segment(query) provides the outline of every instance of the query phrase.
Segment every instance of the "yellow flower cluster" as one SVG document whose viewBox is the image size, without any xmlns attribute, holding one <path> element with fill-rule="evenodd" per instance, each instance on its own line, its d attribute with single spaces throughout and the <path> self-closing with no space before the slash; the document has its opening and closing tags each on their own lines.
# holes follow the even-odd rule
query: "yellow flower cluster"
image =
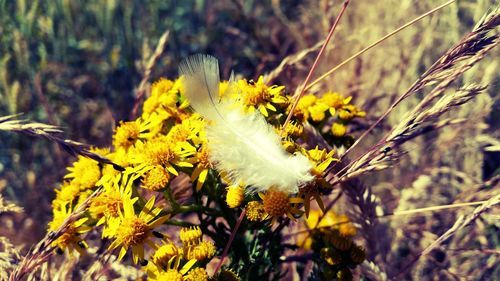
<svg viewBox="0 0 500 281">
<path fill-rule="evenodd" d="M 298 246 L 306 249 L 312 250 L 319 255 L 319 270 L 326 280 L 331 280 L 336 278 L 338 280 L 352 280 L 352 276 L 351 269 L 360 264 L 365 260 L 366 254 L 364 249 L 356 244 L 351 238 L 357 233 L 355 228 L 346 215 L 338 215 L 330 210 L 322 217 L 323 211 L 315 210 L 310 212 L 309 216 L 305 221 L 307 232 L 300 234 L 297 238 L 297 242 Z"/>
<path fill-rule="evenodd" d="M 302 148 L 297 140 L 305 135 L 304 123 L 308 121 L 318 122 L 327 121 L 327 115 L 335 119 L 331 128 L 333 136 L 342 137 L 348 132 L 344 125 L 355 117 L 363 117 L 365 113 L 350 104 L 351 98 L 345 98 L 335 93 L 327 93 L 320 98 L 308 94 L 301 100 L 291 122 L 283 129 L 280 124 L 290 109 L 293 100 L 286 95 L 283 86 L 266 86 L 261 77 L 256 81 L 242 79 L 235 83 L 221 82 L 220 94 L 237 95 L 236 99 L 242 102 L 248 111 L 259 111 L 279 131 L 284 130 L 283 146 L 289 153 L 301 153 L 311 161 L 315 180 L 294 195 L 271 189 L 252 198 L 245 192 L 245 184 L 225 182 L 223 170 L 220 175 L 211 171 L 210 152 L 207 148 L 206 123 L 199 115 L 191 111 L 183 94 L 184 85 L 182 77 L 174 81 L 162 79 L 152 85 L 151 96 L 144 102 L 141 116 L 132 121 L 120 122 L 114 131 L 111 148 L 92 150 L 124 168 L 123 172 L 88 158 L 80 157 L 69 168 L 64 181 L 56 191 L 56 197 L 52 203 L 54 218 L 48 227 L 50 231 L 56 231 L 76 207 L 100 187 L 102 192 L 90 200 L 87 212 L 80 218 L 71 221 L 65 233 L 53 243 L 61 251 L 65 250 L 82 252 L 87 246 L 81 235 L 93 229 L 99 229 L 103 238 L 111 240 L 108 250 L 118 249 L 118 260 L 122 259 L 129 253 L 134 263 L 146 264 L 147 248 L 154 250 L 146 269 L 151 280 L 209 280 L 206 271 L 200 267 L 193 268 L 194 264 L 201 261 L 208 262 L 215 254 L 217 249 L 213 243 L 203 240 L 200 228 L 181 229 L 179 236 L 183 246 L 178 247 L 167 239 L 161 229 L 170 216 L 209 206 L 197 206 L 193 209 L 183 208 L 174 195 L 175 191 L 172 187 L 176 179 L 190 179 L 193 188 L 190 194 L 224 192 L 214 190 L 214 186 L 227 185 L 226 202 L 231 209 L 245 206 L 247 220 L 258 221 L 270 219 L 274 222 L 282 216 L 295 220 L 305 212 L 299 209 L 303 207 L 308 216 L 310 200 L 315 199 L 322 209 L 321 191 L 329 186 L 322 177 L 326 169 L 335 161 L 334 150 Z M 229 87 L 238 87 L 236 91 L 224 91 Z M 208 186 L 210 190 L 204 191 L 203 186 Z M 201 205 L 203 200 L 194 200 Z M 245 199 L 251 199 L 245 205 Z"/>
<path fill-rule="evenodd" d="M 343 137 L 347 134 L 347 129 L 346 125 L 352 120 L 357 117 L 365 117 L 366 113 L 350 103 L 353 97 L 344 98 L 340 93 L 328 92 L 319 98 L 314 95 L 306 95 L 301 98 L 293 115 L 297 119 L 301 122 L 310 121 L 314 123 L 318 123 L 327 121 L 331 121 L 329 127 L 329 131 L 332 136 L 338 138 Z"/>
<path fill-rule="evenodd" d="M 151 97 L 146 100 L 143 107 L 143 114 L 135 120 L 127 122 L 120 122 L 114 132 L 112 149 L 93 149 L 92 151 L 108 158 L 126 169 L 118 172 L 110 165 L 103 165 L 92 159 L 81 157 L 68 168 L 69 173 L 65 176 L 65 180 L 56 191 L 56 197 L 53 202 L 54 219 L 49 225 L 49 230 L 57 230 L 70 213 L 94 191 L 101 186 L 102 192 L 90 201 L 87 214 L 83 218 L 71 223 L 67 232 L 53 243 L 61 250 L 69 249 L 81 251 L 83 244 L 81 234 L 96 227 L 102 226 L 102 236 L 113 240 L 108 249 L 121 248 L 118 255 L 121 260 L 130 248 L 134 262 L 144 259 L 144 246 L 148 245 L 154 249 L 158 248 L 153 240 L 156 228 L 164 223 L 168 218 L 161 208 L 155 207 L 155 196 L 149 196 L 150 200 L 145 199 L 148 190 L 156 192 L 166 191 L 171 180 L 181 172 L 190 174 L 193 181 L 197 180 L 198 190 L 203 185 L 210 167 L 205 146 L 206 138 L 203 131 L 204 122 L 200 117 L 185 110 L 187 103 L 181 95 L 182 79 L 174 81 L 162 79 L 152 86 Z"/>
<path fill-rule="evenodd" d="M 182 228 L 179 237 L 183 245 L 182 247 L 177 247 L 174 243 L 167 239 L 155 252 L 151 258 L 151 262 L 147 264 L 146 270 L 151 280 L 189 280 L 204 281 L 208 280 L 208 275 L 206 271 L 203 267 L 192 267 L 199 262 L 208 261 L 215 255 L 216 249 L 213 243 L 202 239 L 202 230 L 198 227 Z M 168 277 L 172 278 L 174 277 L 178 279 L 165 279 Z M 182 263 L 182 268 L 179 268 Z"/>
</svg>

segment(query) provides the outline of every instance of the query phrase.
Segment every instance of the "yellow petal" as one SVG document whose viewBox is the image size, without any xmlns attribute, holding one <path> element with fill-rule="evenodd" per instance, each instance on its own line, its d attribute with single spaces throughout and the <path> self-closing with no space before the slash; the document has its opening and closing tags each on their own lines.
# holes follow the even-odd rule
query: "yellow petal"
<svg viewBox="0 0 500 281">
<path fill-rule="evenodd" d="M 167 216 L 162 216 L 160 217 L 148 224 L 151 228 L 155 228 L 161 225 L 166 221 L 168 220 L 170 216 L 166 215 Z"/>
<path fill-rule="evenodd" d="M 179 272 L 184 275 L 185 274 L 190 270 L 197 261 L 196 259 L 192 259 L 190 260 L 181 268 Z"/>
<path fill-rule="evenodd" d="M 295 204 L 299 203 L 303 203 L 305 201 L 301 198 L 295 197 L 294 198 L 290 198 L 289 201 L 290 203 Z"/>
<path fill-rule="evenodd" d="M 208 173 L 208 169 L 203 169 L 205 170 L 202 170 L 199 176 L 197 186 L 197 187 L 198 192 L 201 188 L 206 179 Z"/>
<path fill-rule="evenodd" d="M 166 166 L 167 171 L 168 171 L 174 175 L 176 176 L 180 175 L 178 173 L 173 166 L 172 166 L 168 164 Z"/>
<path fill-rule="evenodd" d="M 122 247 L 119 254 L 118 259 L 118 261 L 121 261 L 125 255 L 127 251 L 128 250 L 124 247 Z"/>
<path fill-rule="evenodd" d="M 261 105 L 260 104 L 258 108 L 259 110 L 262 114 L 263 116 L 268 117 L 268 113 L 265 107 Z"/>
<path fill-rule="evenodd" d="M 197 166 L 194 170 L 190 178 L 191 178 L 191 181 L 194 181 L 200 174 L 202 170 L 203 169 L 199 166 Z"/>
</svg>

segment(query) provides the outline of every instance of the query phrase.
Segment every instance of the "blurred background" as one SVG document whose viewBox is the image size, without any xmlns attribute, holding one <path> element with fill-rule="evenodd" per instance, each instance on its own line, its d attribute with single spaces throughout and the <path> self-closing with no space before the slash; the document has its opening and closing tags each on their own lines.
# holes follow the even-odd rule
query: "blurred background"
<svg viewBox="0 0 500 281">
<path fill-rule="evenodd" d="M 116 121 L 130 119 L 141 80 L 153 82 L 160 77 L 176 78 L 178 61 L 193 53 L 210 53 L 220 60 L 224 77 L 228 78 L 231 70 L 248 79 L 255 79 L 274 70 L 286 57 L 303 52 L 303 58 L 284 68 L 273 79 L 272 83 L 284 85 L 291 94 L 304 80 L 317 52 L 317 48 L 310 49 L 324 39 L 343 1 L 255 1 L 229 0 L 215 1 L 61 0 L 48 1 L 0 0 L 0 116 L 23 113 L 22 118 L 62 126 L 68 138 L 98 147 L 109 146 Z M 441 132 L 419 138 L 407 146 L 408 156 L 392 169 L 363 178 L 379 198 L 381 207 L 388 211 L 454 203 L 458 195 L 498 173 L 499 156 L 498 67 L 498 49 L 463 76 L 457 87 L 473 82 L 489 85 L 487 93 L 453 112 L 453 117 L 469 118 L 465 126 L 447 128 Z M 492 0 L 460 0 L 398 34 L 344 67 L 312 90 L 320 94 L 330 90 L 353 97 L 353 102 L 367 112 L 367 117 L 354 126 L 351 133 L 355 136 L 360 134 L 441 55 L 469 31 L 487 10 L 499 4 Z M 22 212 L 0 212 L 0 236 L 6 237 L 23 253 L 44 235 L 51 215 L 50 204 L 55 195 L 54 190 L 66 172 L 66 166 L 75 159 L 46 140 L 0 132 L 0 192 L 5 199 L 23 208 Z M 350 4 L 314 77 L 318 76 L 377 39 L 415 17 L 445 2 L 408 0 L 364 1 L 354 0 Z M 452 225 L 456 213 L 446 211 L 426 217 L 383 221 L 391 235 L 375 258 L 389 272 L 411 254 L 415 253 Z M 499 268 L 491 263 L 498 261 L 498 252 L 494 256 L 478 254 L 472 259 L 470 252 L 448 252 L 447 265 L 429 266 L 423 260 L 413 274 L 439 276 L 440 267 L 462 266 L 463 274 L 484 278 L 500 275 Z M 485 216 L 474 229 L 478 236 L 452 239 L 457 249 L 472 245 L 498 250 L 498 223 Z M 362 151 L 374 143 L 416 105 L 423 95 L 415 95 L 399 106 L 357 149 Z M 169 30 L 169 37 L 149 76 L 146 69 L 161 36 Z"/>
</svg>

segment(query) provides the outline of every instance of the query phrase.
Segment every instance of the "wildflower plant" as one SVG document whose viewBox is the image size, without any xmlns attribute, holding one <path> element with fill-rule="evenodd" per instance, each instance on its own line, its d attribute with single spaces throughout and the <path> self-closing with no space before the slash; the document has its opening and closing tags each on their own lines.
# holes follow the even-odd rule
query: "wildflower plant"
<svg viewBox="0 0 500 281">
<path fill-rule="evenodd" d="M 301 155 L 311 169 L 307 171 L 312 180 L 292 194 L 272 186 L 262 187 L 257 194 L 254 186 L 250 186 L 230 176 L 231 171 L 215 168 L 221 163 L 214 163 L 208 143 L 210 136 L 205 129 L 211 124 L 186 104 L 190 102 L 184 93 L 186 78 L 181 77 L 172 81 L 164 78 L 152 85 L 150 97 L 144 101 L 143 114 L 133 121 L 119 122 L 114 132 L 112 147 L 92 150 L 124 168 L 119 171 L 107 165 L 82 156 L 69 168 L 63 184 L 56 189 L 56 197 L 53 202 L 54 221 L 49 224 L 49 231 L 57 229 L 59 221 L 101 185 L 103 191 L 91 200 L 88 213 L 74 223 L 67 232 L 55 242 L 59 252 L 66 251 L 72 255 L 75 250 L 81 253 L 87 248 L 83 234 L 91 230 L 101 232 L 101 237 L 112 241 L 107 247 L 110 252 L 116 250 L 118 261 L 129 255 L 134 263 L 141 263 L 150 277 L 155 281 L 161 276 L 178 274 L 188 278 L 195 275 L 204 276 L 205 265 L 223 248 L 226 234 L 231 228 L 216 226 L 215 233 L 210 222 L 220 217 L 232 222 L 245 209 L 247 214 L 244 223 L 260 231 L 262 237 L 279 223 L 301 220 L 309 209 L 311 198 L 316 199 L 322 207 L 321 196 L 328 193 L 328 185 L 322 177 L 324 170 L 336 160 L 333 150 L 303 147 L 304 125 L 309 121 L 341 120 L 335 113 L 349 104 L 355 113 L 350 119 L 365 116 L 362 111 L 350 103 L 351 99 L 334 93 L 339 102 L 327 104 L 319 101 L 308 104 L 301 104 L 300 111 L 284 131 L 280 149 L 288 155 Z M 221 96 L 235 101 L 230 107 L 243 107 L 244 114 L 256 112 L 264 117 L 271 129 L 270 133 L 277 136 L 282 127 L 279 122 L 290 112 L 291 97 L 285 94 L 285 86 L 265 85 L 261 76 L 257 82 L 242 79 L 219 84 L 229 92 L 221 92 Z M 187 205 L 180 203 L 174 194 L 181 187 L 171 185 L 179 176 L 191 179 L 184 188 L 192 189 L 194 204 Z M 168 226 L 170 220 L 192 214 L 197 214 L 201 220 L 197 223 L 188 220 L 184 223 L 198 225 L 187 228 Z M 176 246 L 169 234 L 172 229 L 176 229 L 183 246 Z M 279 274 L 278 270 L 266 271 L 260 268 L 256 273 L 260 275 Z M 324 114 L 322 120 L 310 119 L 315 113 Z M 180 269 L 186 265 L 194 267 L 188 271 Z M 209 236 L 214 240 L 204 240 L 201 236 Z M 278 247 L 276 253 L 284 252 L 284 248 Z M 230 167 L 231 163 L 222 166 Z"/>
<path fill-rule="evenodd" d="M 300 90 L 267 82 L 263 75 L 254 80 L 240 77 L 221 81 L 218 62 L 213 56 L 194 55 L 181 63 L 179 77 L 162 78 L 153 83 L 135 119 L 118 121 L 108 147 L 88 147 L 52 135 L 61 133 L 58 128 L 36 123 L 29 126 L 11 116 L 0 119 L 0 128 L 52 139 L 79 157 L 68 167 L 61 184 L 54 188 L 55 197 L 52 202 L 53 220 L 48 223 L 46 240 L 38 248 L 49 248 L 44 257 L 49 257 L 53 252 L 75 258 L 90 254 L 139 268 L 147 280 L 278 280 L 287 277 L 286 263 L 297 262 L 296 271 L 312 280 L 352 280 L 362 268 L 370 265 L 373 248 L 362 242 L 377 239 L 364 229 L 374 229 L 378 216 L 370 189 L 356 181 L 358 176 L 390 166 L 404 154 L 401 143 L 454 122 L 432 122 L 452 107 L 465 103 L 485 89 L 479 86 L 463 87 L 453 99 L 442 96 L 444 89 L 499 42 L 497 35 L 492 36 L 488 33 L 499 25 L 498 9 L 482 20 L 472 33 L 430 68 L 403 96 L 407 96 L 427 86 L 438 84 L 415 110 L 376 145 L 352 161 L 345 156 L 358 143 L 357 124 L 370 115 L 369 109 L 359 106 L 355 98 L 330 89 L 314 91 L 308 89 L 308 78 Z M 489 205 L 477 210 L 477 215 L 497 203 L 488 201 Z M 335 205 L 344 193 L 348 203 Z M 19 280 L 23 272 L 12 275 Z M 342 13 L 332 27 L 332 34 Z M 30 266 L 28 259 L 22 266 Z"/>
</svg>

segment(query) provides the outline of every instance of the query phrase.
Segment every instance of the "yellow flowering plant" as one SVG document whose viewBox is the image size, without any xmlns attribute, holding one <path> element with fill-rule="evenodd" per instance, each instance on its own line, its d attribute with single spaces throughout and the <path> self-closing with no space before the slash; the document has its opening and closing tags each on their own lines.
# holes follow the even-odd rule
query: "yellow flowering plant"
<svg viewBox="0 0 500 281">
<path fill-rule="evenodd" d="M 313 280 L 353 280 L 362 266 L 369 269 L 373 259 L 367 262 L 369 242 L 378 239 L 369 232 L 361 232 L 366 243 L 361 242 L 358 229 L 375 229 L 379 218 L 393 214 L 379 214 L 372 190 L 356 180 L 359 175 L 387 168 L 403 155 L 402 145 L 405 141 L 453 123 L 450 119 L 437 123 L 432 121 L 451 108 L 466 102 L 481 91 L 480 86 L 461 89 L 462 97 L 437 99 L 448 85 L 484 55 L 498 38 L 487 38 L 488 32 L 498 24 L 498 16 L 483 19 L 487 24 L 445 55 L 361 135 L 360 140 L 374 129 L 401 100 L 429 85 L 439 85 L 403 121 L 372 147 L 352 160 L 345 156 L 360 142 L 354 137 L 366 124 L 360 125 L 367 114 L 357 103 L 356 94 L 343 94 L 315 86 L 324 76 L 313 82 L 309 81 L 349 1 L 344 4 L 305 81 L 295 89 L 273 83 L 272 74 L 256 76 L 256 80 L 233 76 L 227 81 L 221 81 L 218 60 L 208 55 L 193 55 L 179 63 L 179 76 L 172 79 L 160 78 L 146 91 L 152 63 L 148 65 L 147 75 L 141 83 L 131 120 L 117 120 L 108 147 L 92 147 L 60 138 L 58 127 L 41 124 L 11 124 L 11 116 L 0 119 L 0 125 L 31 135 L 38 135 L 54 141 L 78 158 L 68 166 L 60 185 L 55 188 L 52 203 L 52 220 L 47 225 L 47 235 L 35 250 L 31 250 L 20 268 L 28 269 L 31 255 L 47 259 L 53 253 L 79 259 L 88 254 L 103 260 L 111 260 L 141 272 L 134 278 L 138 280 L 277 280 L 290 278 L 290 271 Z M 461 49 L 465 46 L 479 50 L 477 56 Z M 18 281 L 27 273 L 23 272 L 12 275 Z M 472 39 L 483 38 L 480 44 L 469 44 Z M 48 249 L 52 252 L 39 254 L 36 249 Z M 476 60 L 458 67 L 466 59 Z"/>
<path fill-rule="evenodd" d="M 220 96 L 242 101 L 243 112 L 257 112 L 265 118 L 277 136 L 283 129 L 282 148 L 286 153 L 303 155 L 309 163 L 314 180 L 301 187 L 298 193 L 291 193 L 271 187 L 267 190 L 257 193 L 243 182 L 233 182 L 228 170 L 218 170 L 212 158 L 206 130 L 210 123 L 191 109 L 184 93 L 186 79 L 181 77 L 173 81 L 163 78 L 152 85 L 150 97 L 144 102 L 142 115 L 133 121 L 119 122 L 114 132 L 111 148 L 94 150 L 122 167 L 121 171 L 82 156 L 71 166 L 63 184 L 56 191 L 57 196 L 53 203 L 54 221 L 49 224 L 50 231 L 57 228 L 61 218 L 99 187 L 103 188 L 102 192 L 90 201 L 88 212 L 84 217 L 74 222 L 68 231 L 54 243 L 61 250 L 84 252 L 86 247 L 84 233 L 91 231 L 101 231 L 101 238 L 110 240 L 107 249 L 116 254 L 118 260 L 131 260 L 136 264 L 141 264 L 151 280 L 162 280 L 170 278 L 177 280 L 208 280 L 207 265 L 216 256 L 222 254 L 231 227 L 215 224 L 216 220 L 222 219 L 231 224 L 242 211 L 247 214 L 242 224 L 259 231 L 258 239 L 277 239 L 271 229 L 290 222 L 296 223 L 309 215 L 311 200 L 315 200 L 323 209 L 322 195 L 329 193 L 329 185 L 323 178 L 323 173 L 333 163 L 337 161 L 333 149 L 308 148 L 301 143 L 308 138 L 303 128 L 308 123 L 324 126 L 329 122 L 342 122 L 337 112 L 350 105 L 351 99 L 327 92 L 321 99 L 311 95 L 304 98 L 290 123 L 283 127 L 283 119 L 290 110 L 292 98 L 285 94 L 285 86 L 265 85 L 262 75 L 257 81 L 241 79 L 234 82 L 220 82 Z M 272 263 L 262 268 L 237 267 L 238 263 L 253 257 L 283 252 L 282 248 L 275 245 L 263 253 L 252 251 L 241 257 L 241 249 L 228 252 L 232 263 L 225 268 L 235 270 L 235 274 L 267 276 Z M 196 213 L 199 218 L 198 222 L 189 219 L 181 221 L 177 219 Z M 182 246 L 176 245 L 171 234 L 177 230 Z M 250 241 L 234 243 L 233 247 L 244 249 Z M 189 199 L 178 193 L 187 189 L 191 194 Z M 363 117 L 362 111 L 353 106 L 357 113 L 352 117 Z M 177 228 L 181 224 L 193 225 L 187 228 Z M 183 178 L 189 179 L 180 184 L 176 182 Z M 182 203 L 189 200 L 195 203 L 191 204 Z M 212 238 L 207 240 L 201 236 Z"/>
</svg>

